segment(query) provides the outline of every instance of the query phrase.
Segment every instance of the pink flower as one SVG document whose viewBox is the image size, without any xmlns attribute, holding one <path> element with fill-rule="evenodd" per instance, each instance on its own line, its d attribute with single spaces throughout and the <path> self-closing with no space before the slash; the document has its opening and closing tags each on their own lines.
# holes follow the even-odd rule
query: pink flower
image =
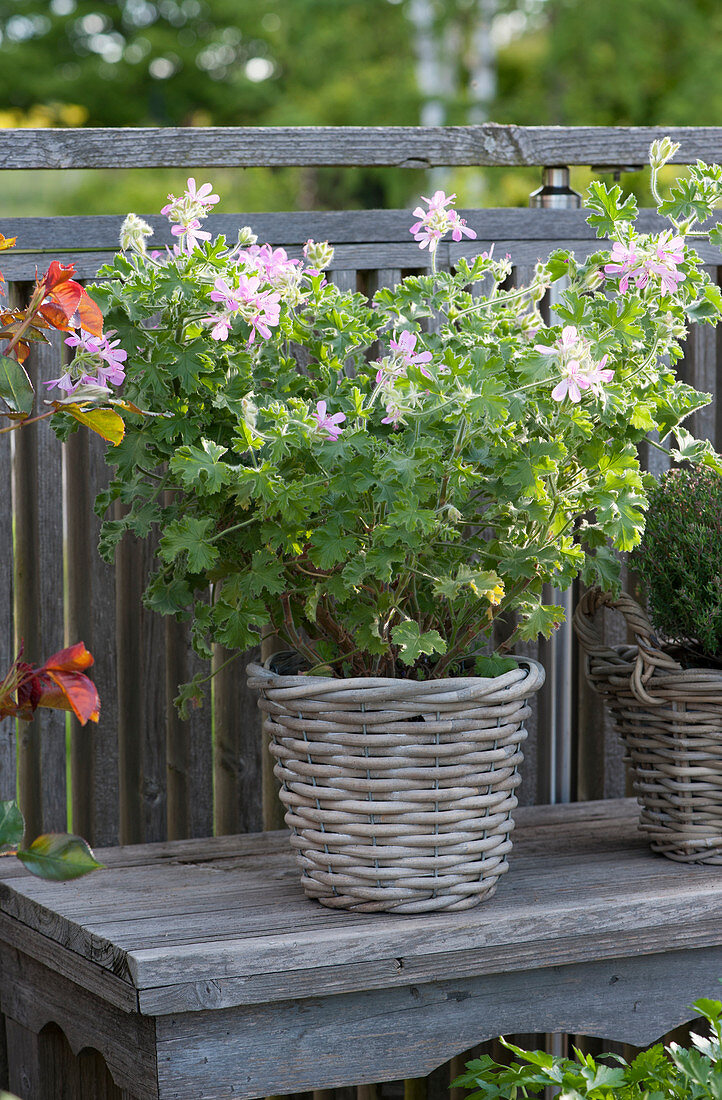
<svg viewBox="0 0 722 1100">
<path fill-rule="evenodd" d="M 267 339 L 271 336 L 270 326 L 278 326 L 280 318 L 280 302 L 278 293 L 267 293 L 259 296 L 256 302 L 257 311 L 251 316 L 247 318 L 252 328 L 248 343 L 253 343 L 257 332 L 262 338 Z"/>
<path fill-rule="evenodd" d="M 218 316 L 210 316 L 203 319 L 208 323 L 213 325 L 210 335 L 213 340 L 227 340 L 229 334 L 232 315 L 229 311 Z"/>
<path fill-rule="evenodd" d="M 209 183 L 205 183 L 197 190 L 195 178 L 191 177 L 187 181 L 187 189 L 186 193 L 191 202 L 204 206 L 211 206 L 220 201 L 220 196 L 213 193 L 213 186 Z"/>
<path fill-rule="evenodd" d="M 422 200 L 428 204 L 428 210 L 424 211 L 419 205 L 412 213 L 419 220 L 410 227 L 410 231 L 422 249 L 428 246 L 431 252 L 435 251 L 439 242 L 447 232 L 451 231 L 454 240 L 459 242 L 463 233 L 471 238 L 476 238 L 476 233 L 467 227 L 465 222 L 455 211 L 446 209 L 456 198 L 455 193 L 447 197 L 443 191 L 437 190 L 430 200 L 422 195 Z"/>
<path fill-rule="evenodd" d="M 608 357 L 606 353 L 599 362 L 593 364 L 592 368 L 586 371 L 585 376 L 589 387 L 597 397 L 603 396 L 602 384 L 610 382 L 613 378 L 614 374 L 614 370 L 609 368 L 605 369 L 605 365 Z"/>
<path fill-rule="evenodd" d="M 582 371 L 578 361 L 573 360 L 566 364 L 566 374 L 554 389 L 551 395 L 554 400 L 561 401 L 568 395 L 570 400 L 574 403 L 579 403 L 581 399 L 581 390 L 589 388 L 590 383 Z"/>
<path fill-rule="evenodd" d="M 49 388 L 56 387 L 68 393 L 72 393 L 80 382 L 72 380 L 70 369 L 58 378 L 44 381 L 44 384 Z"/>
<path fill-rule="evenodd" d="M 317 423 L 318 429 L 327 433 L 325 438 L 333 441 L 337 440 L 340 435 L 342 430 L 339 426 L 346 418 L 345 414 L 341 412 L 329 416 L 327 413 L 327 403 L 322 400 L 317 402 L 316 412 L 310 414 L 316 419 Z"/>
<path fill-rule="evenodd" d="M 211 234 L 201 230 L 199 220 L 195 218 L 187 224 L 180 224 L 171 226 L 171 233 L 176 236 L 185 238 L 183 243 L 185 247 L 185 251 L 190 254 L 195 246 L 199 244 L 203 240 L 207 241 L 211 239 Z"/>
</svg>

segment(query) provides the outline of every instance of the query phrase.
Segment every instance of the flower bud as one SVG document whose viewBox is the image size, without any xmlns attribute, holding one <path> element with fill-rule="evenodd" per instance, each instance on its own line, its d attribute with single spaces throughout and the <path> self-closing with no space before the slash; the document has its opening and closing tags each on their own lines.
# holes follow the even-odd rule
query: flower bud
<svg viewBox="0 0 722 1100">
<path fill-rule="evenodd" d="M 120 233 L 120 246 L 122 250 L 133 250 L 144 256 L 146 250 L 145 243 L 145 238 L 153 235 L 153 230 L 145 221 L 133 213 L 129 213 L 123 222 Z"/>
<path fill-rule="evenodd" d="M 334 254 L 334 249 L 326 242 L 316 242 L 310 239 L 304 244 L 303 253 L 310 267 L 314 268 L 320 271 L 328 268 L 332 261 Z"/>
<path fill-rule="evenodd" d="M 257 235 L 253 233 L 252 229 L 248 226 L 244 226 L 239 230 L 238 237 L 237 246 L 241 248 L 251 246 L 256 244 L 258 239 Z"/>
<path fill-rule="evenodd" d="M 650 164 L 653 169 L 657 170 L 664 166 L 674 155 L 680 147 L 679 143 L 672 142 L 670 138 L 667 136 L 662 139 L 653 141 L 650 147 L 649 156 Z"/>
</svg>

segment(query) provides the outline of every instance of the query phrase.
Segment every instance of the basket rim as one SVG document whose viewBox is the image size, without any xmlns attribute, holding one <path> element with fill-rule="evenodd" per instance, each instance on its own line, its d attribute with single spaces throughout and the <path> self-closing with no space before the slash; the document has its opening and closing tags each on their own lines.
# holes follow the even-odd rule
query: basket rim
<svg viewBox="0 0 722 1100">
<path fill-rule="evenodd" d="M 402 697 L 466 692 L 495 694 L 515 689 L 517 693 L 522 687 L 525 693 L 532 694 L 541 688 L 546 678 L 544 666 L 534 658 L 511 654 L 520 666 L 496 677 L 467 676 L 459 677 L 443 677 L 421 681 L 394 677 L 349 677 L 305 676 L 301 674 L 283 675 L 276 673 L 266 666 L 271 657 L 263 665 L 253 662 L 246 667 L 246 673 L 250 681 L 276 688 L 299 689 L 305 694 L 336 692 L 357 692 L 391 689 Z"/>
</svg>

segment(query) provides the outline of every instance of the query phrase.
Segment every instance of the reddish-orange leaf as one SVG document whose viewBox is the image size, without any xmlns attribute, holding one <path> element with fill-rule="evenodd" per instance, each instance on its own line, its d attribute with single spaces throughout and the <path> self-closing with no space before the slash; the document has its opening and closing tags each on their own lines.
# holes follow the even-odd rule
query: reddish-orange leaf
<svg viewBox="0 0 722 1100">
<path fill-rule="evenodd" d="M 97 690 L 93 682 L 82 673 L 57 670 L 47 670 L 47 677 L 43 675 L 43 691 L 39 702 L 39 706 L 59 709 L 72 710 L 83 726 L 88 720 L 99 721 L 100 702 Z M 48 679 L 54 683 L 55 687 L 48 683 Z"/>
<path fill-rule="evenodd" d="M 38 671 L 43 689 L 38 705 L 58 709 L 72 710 L 83 725 L 89 720 L 98 721 L 100 704 L 98 693 L 94 683 L 81 671 L 93 664 L 93 658 L 82 641 L 51 656 Z"/>
<path fill-rule="evenodd" d="M 65 265 L 57 261 L 53 261 L 40 281 L 46 292 L 49 293 L 60 285 L 70 280 L 75 273 L 75 267 L 73 264 Z"/>
<path fill-rule="evenodd" d="M 51 301 L 49 301 L 40 306 L 38 312 L 52 327 L 58 330 L 70 332 L 74 331 L 73 327 L 64 310 L 58 305 Z"/>
<path fill-rule="evenodd" d="M 79 672 L 91 666 L 94 662 L 92 655 L 81 641 L 54 654 L 46 660 L 41 671 L 53 671 L 57 670 Z"/>
<path fill-rule="evenodd" d="M 95 302 L 82 287 L 82 292 L 74 319 L 77 322 L 77 326 L 95 336 L 102 337 L 103 333 L 103 316 L 99 306 Z"/>
<path fill-rule="evenodd" d="M 71 280 L 60 282 L 49 291 L 48 296 L 51 302 L 56 303 L 64 313 L 67 319 L 70 321 L 78 308 L 79 303 L 84 292 L 81 286 L 77 283 Z"/>
</svg>

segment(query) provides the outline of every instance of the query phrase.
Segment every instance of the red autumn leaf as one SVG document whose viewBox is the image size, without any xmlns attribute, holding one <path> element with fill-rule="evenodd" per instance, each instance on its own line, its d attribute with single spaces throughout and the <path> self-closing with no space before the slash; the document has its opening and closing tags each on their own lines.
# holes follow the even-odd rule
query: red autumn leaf
<svg viewBox="0 0 722 1100">
<path fill-rule="evenodd" d="M 15 714 L 29 721 L 38 706 L 48 708 L 72 711 L 83 725 L 89 720 L 98 721 L 100 704 L 98 693 L 94 683 L 82 672 L 93 663 L 93 658 L 84 645 L 80 642 L 55 654 L 47 660 L 43 666 L 36 669 L 23 662 L 17 662 L 19 681 L 17 689 L 17 706 Z"/>
<path fill-rule="evenodd" d="M 39 307 L 38 313 L 54 328 L 62 331 L 73 332 L 74 328 L 64 310 L 61 306 L 51 301 L 48 301 Z"/>
<path fill-rule="evenodd" d="M 48 658 L 42 667 L 42 671 L 53 671 L 57 670 L 64 671 L 81 672 L 91 666 L 95 661 L 82 641 L 60 651 Z"/>
<path fill-rule="evenodd" d="M 51 303 L 55 303 L 63 312 L 68 321 L 72 319 L 78 308 L 83 292 L 83 290 L 79 283 L 69 280 L 57 284 L 53 289 L 49 291 L 47 296 Z"/>
<path fill-rule="evenodd" d="M 93 664 L 93 658 L 82 641 L 55 654 L 46 661 L 38 673 L 53 681 L 55 689 L 44 683 L 44 690 L 38 705 L 72 710 L 83 726 L 88 720 L 97 722 L 99 718 L 100 701 L 95 684 L 81 671 Z"/>
<path fill-rule="evenodd" d="M 82 287 L 82 293 L 74 319 L 76 326 L 95 336 L 102 337 L 103 333 L 103 317 L 101 309 Z"/>
<path fill-rule="evenodd" d="M 72 280 L 72 276 L 76 273 L 74 264 L 65 265 L 57 261 L 53 261 L 42 278 L 39 282 L 43 287 L 47 294 L 60 285 Z"/>
</svg>

